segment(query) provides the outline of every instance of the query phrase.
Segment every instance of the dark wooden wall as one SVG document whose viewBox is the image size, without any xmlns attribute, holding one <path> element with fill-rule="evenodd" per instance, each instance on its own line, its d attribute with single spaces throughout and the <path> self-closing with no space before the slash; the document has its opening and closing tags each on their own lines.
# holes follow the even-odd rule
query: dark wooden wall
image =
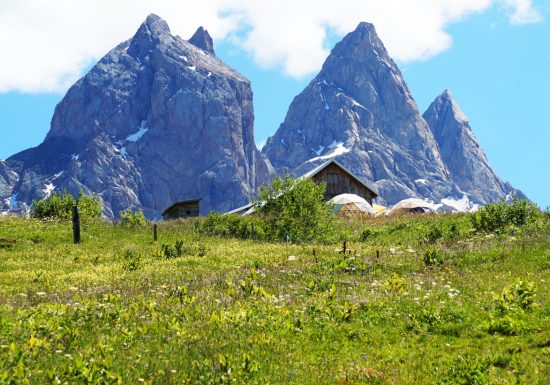
<svg viewBox="0 0 550 385">
<path fill-rule="evenodd" d="M 165 212 L 163 216 L 164 220 L 193 217 L 199 217 L 199 202 L 197 201 L 193 202 L 182 203 L 178 204 L 171 208 L 166 212 Z"/>
<path fill-rule="evenodd" d="M 318 183 L 322 182 L 326 183 L 325 199 L 329 200 L 335 196 L 345 193 L 355 194 L 362 197 L 372 204 L 372 200 L 377 196 L 372 191 L 357 181 L 357 180 L 344 170 L 335 164 L 330 164 L 313 177 L 314 181 Z"/>
</svg>

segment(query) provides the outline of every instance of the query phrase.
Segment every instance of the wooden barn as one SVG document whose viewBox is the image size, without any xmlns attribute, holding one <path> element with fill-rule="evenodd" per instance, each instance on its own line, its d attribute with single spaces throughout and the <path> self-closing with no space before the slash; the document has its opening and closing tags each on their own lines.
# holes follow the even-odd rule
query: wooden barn
<svg viewBox="0 0 550 385">
<path fill-rule="evenodd" d="M 170 220 L 182 218 L 197 217 L 199 216 L 199 211 L 200 199 L 195 199 L 191 200 L 179 201 L 173 204 L 165 210 L 162 214 L 164 220 Z"/>
<path fill-rule="evenodd" d="M 325 198 L 327 201 L 336 196 L 342 194 L 354 194 L 363 198 L 370 204 L 378 195 L 377 190 L 364 182 L 336 160 L 332 159 L 324 163 L 300 177 L 301 178 L 311 178 L 317 183 L 326 183 Z"/>
<path fill-rule="evenodd" d="M 344 193 L 357 195 L 363 198 L 370 204 L 378 195 L 376 188 L 370 186 L 355 175 L 335 159 L 331 159 L 303 175 L 297 179 L 309 178 L 313 179 L 316 183 L 326 183 L 325 198 L 327 201 L 336 196 Z M 249 215 L 255 211 L 252 202 L 246 205 L 233 210 L 226 214 Z"/>
</svg>

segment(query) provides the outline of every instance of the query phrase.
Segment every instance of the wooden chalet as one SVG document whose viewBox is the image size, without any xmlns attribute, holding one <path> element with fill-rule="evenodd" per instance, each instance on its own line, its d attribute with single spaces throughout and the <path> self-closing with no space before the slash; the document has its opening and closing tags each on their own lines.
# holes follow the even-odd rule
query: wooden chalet
<svg viewBox="0 0 550 385">
<path fill-rule="evenodd" d="M 200 199 L 194 199 L 192 200 L 179 201 L 173 204 L 165 210 L 162 214 L 164 220 L 170 220 L 182 218 L 197 217 L 199 216 L 200 210 L 199 212 Z"/>
<path fill-rule="evenodd" d="M 368 201 L 372 206 L 372 202 L 378 195 L 377 190 L 364 182 L 336 160 L 332 159 L 322 164 L 300 177 L 300 179 L 305 178 L 311 178 L 317 183 L 326 183 L 325 198 L 327 201 L 338 195 L 346 193 L 358 195 Z"/>
<path fill-rule="evenodd" d="M 366 200 L 370 204 L 378 196 L 378 192 L 376 188 L 366 183 L 336 160 L 331 159 L 299 177 L 298 179 L 311 178 L 317 183 L 326 183 L 325 198 L 327 201 L 338 195 L 346 193 L 358 195 Z M 255 211 L 252 203 L 230 211 L 227 214 L 249 215 Z"/>
</svg>

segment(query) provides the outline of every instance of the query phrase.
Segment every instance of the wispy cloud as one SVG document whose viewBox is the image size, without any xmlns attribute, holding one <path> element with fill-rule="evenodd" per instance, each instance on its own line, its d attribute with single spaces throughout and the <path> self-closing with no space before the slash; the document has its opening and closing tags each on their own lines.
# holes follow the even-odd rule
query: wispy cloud
<svg viewBox="0 0 550 385">
<path fill-rule="evenodd" d="M 205 26 L 216 40 L 228 39 L 250 55 L 261 66 L 278 68 L 289 76 L 302 77 L 318 70 L 328 53 L 326 46 L 327 31 L 331 30 L 341 35 L 353 30 L 360 21 L 373 22 L 392 56 L 403 62 L 428 59 L 448 49 L 452 43 L 452 37 L 444 30 L 448 25 L 465 19 L 471 14 L 484 12 L 497 4 L 506 11 L 512 24 L 536 23 L 542 19 L 529 0 L 388 0 L 384 1 L 362 0 L 263 0 L 203 0 L 196 2 L 165 0 L 90 0 L 21 0 L 0 2 L 0 48 L 3 54 L 0 63 L 0 92 L 14 91 L 29 92 L 63 91 L 82 74 L 84 69 L 118 43 L 130 37 L 147 14 L 156 13 L 167 20 L 173 32 L 185 38 L 190 36 L 199 25 Z"/>
<path fill-rule="evenodd" d="M 531 0 L 504 0 L 503 2 L 506 8 L 508 9 L 510 22 L 517 25 L 537 23 L 542 21 L 542 16 L 533 6 Z"/>
</svg>

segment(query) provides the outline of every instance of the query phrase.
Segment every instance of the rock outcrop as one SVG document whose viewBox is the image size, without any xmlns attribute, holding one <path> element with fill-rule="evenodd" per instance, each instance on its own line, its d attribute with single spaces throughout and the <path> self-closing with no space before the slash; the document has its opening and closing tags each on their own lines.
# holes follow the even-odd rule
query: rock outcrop
<svg viewBox="0 0 550 385">
<path fill-rule="evenodd" d="M 270 180 L 274 171 L 268 160 L 257 150 L 254 142 L 252 93 L 250 82 L 215 56 L 212 40 L 202 26 L 189 42 L 171 34 L 167 23 L 156 15 L 150 15 L 131 39 L 120 44 L 99 61 L 85 76 L 72 86 L 56 108 L 49 133 L 41 145 L 13 156 L 5 161 L 10 170 L 18 175 L 16 182 L 2 182 L 6 176 L 0 176 L 0 187 L 12 184 L 11 191 L 1 191 L 4 199 L 16 196 L 18 201 L 29 203 L 54 191 L 65 189 L 74 194 L 81 190 L 102 195 L 106 216 L 115 217 L 119 211 L 129 207 L 142 208 L 148 217 L 157 218 L 164 209 L 177 200 L 201 198 L 201 212 L 224 211 L 248 202 L 261 184 Z"/>
</svg>

